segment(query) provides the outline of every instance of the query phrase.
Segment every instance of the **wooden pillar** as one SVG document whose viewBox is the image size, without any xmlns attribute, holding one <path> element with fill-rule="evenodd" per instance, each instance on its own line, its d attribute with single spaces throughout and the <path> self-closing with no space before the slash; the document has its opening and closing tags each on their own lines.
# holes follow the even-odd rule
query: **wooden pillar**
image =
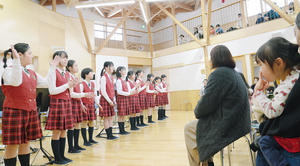
<svg viewBox="0 0 300 166">
<path fill-rule="evenodd" d="M 294 0 L 294 6 L 296 16 L 300 11 L 299 6 L 299 1 L 298 0 Z"/>
<path fill-rule="evenodd" d="M 91 53 L 91 58 L 92 70 L 95 71 L 96 71 L 96 54 L 95 53 Z"/>
<path fill-rule="evenodd" d="M 208 45 L 210 45 L 210 31 L 211 17 L 211 11 L 212 1 L 208 1 L 208 10 L 207 14 L 208 12 L 207 17 L 207 37 L 206 40 L 207 38 L 206 43 Z"/>
<path fill-rule="evenodd" d="M 125 51 L 127 48 L 127 40 L 126 27 L 126 21 L 124 21 L 123 27 L 124 25 L 123 34 L 123 44 Z"/>
<path fill-rule="evenodd" d="M 150 57 L 153 57 L 153 52 L 152 39 L 151 33 L 150 24 L 146 25 L 148 26 L 148 31 L 149 41 L 150 53 Z"/>
<path fill-rule="evenodd" d="M 203 48 L 204 52 L 205 66 L 205 70 L 206 78 L 207 80 L 210 74 L 211 67 L 209 66 L 211 66 L 209 60 L 209 55 L 208 51 L 207 46 L 204 46 Z"/>
<path fill-rule="evenodd" d="M 52 10 L 56 12 L 56 0 L 52 0 Z"/>
<path fill-rule="evenodd" d="M 248 19 L 248 13 L 247 4 L 247 0 L 245 0 L 245 7 L 246 15 L 246 19 Z"/>
<path fill-rule="evenodd" d="M 264 12 L 263 9 L 263 5 L 262 0 L 260 0 L 261 11 L 262 15 L 264 15 L 263 12 Z"/>
<path fill-rule="evenodd" d="M 85 23 L 82 13 L 81 8 L 77 8 L 78 13 L 82 27 L 84 35 L 87 45 L 89 53 L 93 52 L 92 51 L 91 43 L 90 43 L 88 34 Z"/>
<path fill-rule="evenodd" d="M 177 46 L 178 45 L 177 36 L 177 30 L 176 25 L 174 21 L 172 21 L 173 23 L 173 32 L 174 46 Z M 172 4 L 171 8 L 172 12 L 172 14 L 175 18 L 175 4 Z"/>
<path fill-rule="evenodd" d="M 206 38 L 208 37 L 206 36 L 211 34 L 207 34 L 206 18 L 205 9 L 205 0 L 201 0 L 201 5 L 202 19 L 203 34 L 203 38 L 207 39 Z"/>
<path fill-rule="evenodd" d="M 245 14 L 244 1 L 245 0 L 240 0 L 241 9 L 242 19 L 243 24 L 243 28 L 246 28 L 247 26 Z"/>
</svg>

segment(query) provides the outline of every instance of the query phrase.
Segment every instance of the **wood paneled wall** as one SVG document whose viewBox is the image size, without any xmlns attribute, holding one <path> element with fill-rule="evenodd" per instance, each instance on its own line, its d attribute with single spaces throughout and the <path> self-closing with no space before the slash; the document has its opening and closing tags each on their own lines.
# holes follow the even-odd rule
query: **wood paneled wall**
<svg viewBox="0 0 300 166">
<path fill-rule="evenodd" d="M 194 111 L 194 109 L 197 103 L 200 99 L 199 92 L 200 94 L 200 88 L 199 90 L 195 90 L 177 91 L 173 91 L 170 95 L 170 103 L 171 109 L 172 111 L 176 111 L 180 110 L 180 105 L 181 105 L 182 109 L 182 111 L 185 111 L 185 104 L 181 104 L 184 100 L 185 101 L 189 101 L 191 104 L 192 105 L 188 104 L 187 109 L 189 111 Z"/>
</svg>

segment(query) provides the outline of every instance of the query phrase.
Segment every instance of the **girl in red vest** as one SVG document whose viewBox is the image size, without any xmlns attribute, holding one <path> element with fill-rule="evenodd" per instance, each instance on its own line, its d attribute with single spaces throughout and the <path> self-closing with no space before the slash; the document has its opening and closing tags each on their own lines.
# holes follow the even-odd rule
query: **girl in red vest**
<svg viewBox="0 0 300 166">
<path fill-rule="evenodd" d="M 154 75 L 152 74 L 148 74 L 147 77 L 147 82 L 150 82 L 150 84 L 146 89 L 147 95 L 147 99 L 148 115 L 148 123 L 155 123 L 152 119 L 153 110 L 155 107 L 154 95 L 159 93 L 156 91 L 152 82 L 154 81 Z"/>
<path fill-rule="evenodd" d="M 53 61 L 50 62 L 50 69 L 46 78 L 44 78 L 32 70 L 26 69 L 26 66 L 32 64 L 32 59 L 31 50 L 28 44 L 24 43 L 19 43 L 11 46 L 11 49 L 5 51 L 3 60 L 5 69 L 2 75 L 2 90 L 5 97 L 3 105 L 2 130 L 3 132 L 2 137 L 2 141 L 6 148 L 4 155 L 4 162 L 6 166 L 16 166 L 17 155 L 22 166 L 29 166 L 30 162 L 30 151 L 29 140 L 35 140 L 42 137 L 41 127 L 36 105 L 36 87 L 39 86 L 47 87 L 47 83 L 52 80 L 50 75 L 54 73 L 55 67 L 59 62 L 59 57 L 55 57 Z M 11 53 L 12 62 L 12 66 L 8 67 L 6 66 L 7 59 L 6 57 L 9 52 Z"/>
<path fill-rule="evenodd" d="M 118 93 L 117 100 L 118 119 L 118 123 L 121 136 L 122 135 L 127 135 L 131 133 L 125 131 L 124 125 L 125 117 L 126 116 L 130 114 L 129 107 L 129 103 L 128 96 L 135 94 L 137 94 L 137 90 L 132 90 L 128 88 L 126 80 L 126 68 L 122 66 L 118 67 L 116 72 L 117 78 L 116 84 L 117 90 L 117 95 Z"/>
<path fill-rule="evenodd" d="M 158 119 L 159 121 L 164 120 L 163 115 L 163 93 L 166 92 L 166 88 L 162 88 L 161 85 L 161 79 L 160 77 L 156 77 L 155 80 L 155 89 L 159 92 L 156 96 L 155 101 L 155 105 L 158 106 Z"/>
<path fill-rule="evenodd" d="M 114 83 L 114 79 L 112 75 L 112 74 L 114 70 L 114 65 L 111 61 L 106 61 L 101 72 L 100 89 L 101 96 L 100 99 L 100 105 L 104 108 L 102 109 L 104 110 L 99 112 L 99 116 L 104 117 L 104 127 L 106 131 L 108 141 L 109 140 L 114 140 L 119 138 L 117 137 L 112 135 L 113 117 L 115 114 L 114 107 L 116 104 L 115 92 Z"/>
<path fill-rule="evenodd" d="M 96 115 L 94 102 L 95 103 L 98 105 L 100 111 L 103 108 L 99 105 L 99 101 L 97 97 L 97 92 L 95 86 L 95 84 L 90 80 L 94 78 L 94 74 L 91 68 L 86 68 L 82 70 L 81 75 L 81 76 L 84 80 L 81 82 L 80 87 L 81 91 L 85 93 L 92 93 L 94 94 L 94 98 L 82 98 L 82 101 L 85 107 L 87 113 L 83 114 L 83 120 L 81 128 L 81 132 L 83 137 L 85 147 L 86 146 L 92 146 L 92 144 L 96 144 L 99 142 L 94 141 L 92 137 L 93 137 L 94 125 L 94 120 L 96 120 Z M 87 121 L 89 121 L 89 130 L 88 128 L 89 136 L 89 141 L 87 141 L 86 133 Z"/>
<path fill-rule="evenodd" d="M 65 165 L 69 163 L 73 162 L 73 160 L 69 159 L 64 156 L 65 148 L 66 134 L 66 130 L 72 130 L 74 127 L 74 123 L 72 114 L 71 101 L 71 94 L 78 97 L 75 98 L 81 98 L 80 94 L 75 94 L 73 91 L 73 87 L 75 87 L 78 82 L 76 79 L 71 80 L 70 73 L 65 70 L 68 60 L 68 56 L 66 52 L 62 51 L 57 51 L 53 54 L 53 58 L 57 56 L 61 57 L 60 63 L 57 66 L 55 72 L 52 76 L 52 80 L 49 84 L 50 102 L 50 107 L 46 125 L 45 130 L 52 130 L 52 136 L 51 145 L 52 149 L 55 159 L 54 163 L 60 165 Z"/>
<path fill-rule="evenodd" d="M 167 78 L 168 77 L 164 74 L 161 75 L 162 83 L 161 81 L 162 87 L 163 88 L 167 89 L 165 90 L 167 91 L 163 93 L 163 107 L 162 112 L 163 118 L 168 118 L 165 113 L 166 112 L 165 108 L 166 110 L 166 105 L 170 104 L 169 103 L 168 98 L 168 93 L 173 93 L 169 91 L 168 90 L 168 86 L 169 86 L 166 82 Z"/>
<path fill-rule="evenodd" d="M 132 131 L 136 131 L 140 129 L 136 126 L 136 114 L 141 112 L 139 98 L 138 94 L 135 94 L 133 95 L 128 96 L 129 103 L 130 121 L 131 129 Z M 127 74 L 126 81 L 127 79 L 127 84 L 129 91 L 138 90 L 140 86 L 140 82 L 138 85 L 134 80 L 135 80 L 135 72 L 133 71 L 129 71 Z"/>
<path fill-rule="evenodd" d="M 147 104 L 147 100 L 146 87 L 150 84 L 149 82 L 143 83 L 145 82 L 141 79 L 144 77 L 144 71 L 142 70 L 138 70 L 136 73 L 136 83 L 142 84 L 141 85 L 141 87 L 139 89 L 139 97 L 141 112 L 139 114 L 138 113 L 136 118 L 137 124 L 137 126 L 143 127 L 145 126 L 149 126 L 147 125 L 143 122 L 143 118 L 144 110 L 148 109 Z M 140 124 L 139 122 L 139 118 L 141 122 Z"/>
<path fill-rule="evenodd" d="M 78 93 L 81 94 L 81 98 L 73 98 L 77 96 L 74 96 L 72 92 L 71 94 L 72 110 L 73 120 L 74 118 L 75 129 L 71 130 L 68 130 L 67 135 L 69 147 L 68 153 L 81 153 L 82 150 L 86 150 L 78 145 L 79 136 L 80 128 L 80 123 L 83 122 L 83 114 L 86 114 L 85 107 L 82 102 L 81 99 L 82 97 L 89 98 L 93 98 L 95 97 L 94 93 L 82 93 L 80 89 L 80 84 L 77 84 L 73 89 L 74 93 Z M 75 60 L 69 60 L 66 69 L 70 72 L 71 76 L 71 79 L 76 79 L 78 82 L 78 78 L 74 75 L 77 73 L 78 73 L 78 66 Z M 73 137 L 74 139 L 74 147 L 73 144 Z"/>
</svg>

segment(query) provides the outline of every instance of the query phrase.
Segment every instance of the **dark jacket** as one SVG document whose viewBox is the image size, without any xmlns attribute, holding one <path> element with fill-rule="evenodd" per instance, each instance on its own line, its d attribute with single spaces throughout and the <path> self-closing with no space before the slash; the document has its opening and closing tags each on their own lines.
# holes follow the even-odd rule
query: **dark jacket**
<svg viewBox="0 0 300 166">
<path fill-rule="evenodd" d="M 287 100 L 286 99 L 285 107 L 282 114 L 279 116 L 273 119 L 269 119 L 261 123 L 259 128 L 261 135 L 275 135 L 280 136 L 286 138 L 291 138 L 300 137 L 300 105 L 299 101 L 300 97 L 300 77 L 299 77 L 291 91 Z"/>
<path fill-rule="evenodd" d="M 239 74 L 234 69 L 226 67 L 220 67 L 210 74 L 207 85 L 205 89 L 205 95 L 199 100 L 194 112 L 197 119 L 199 119 L 197 126 L 196 133 L 197 146 L 201 163 L 206 160 L 234 141 L 247 134 L 250 132 L 250 109 L 247 89 L 244 82 Z"/>
</svg>

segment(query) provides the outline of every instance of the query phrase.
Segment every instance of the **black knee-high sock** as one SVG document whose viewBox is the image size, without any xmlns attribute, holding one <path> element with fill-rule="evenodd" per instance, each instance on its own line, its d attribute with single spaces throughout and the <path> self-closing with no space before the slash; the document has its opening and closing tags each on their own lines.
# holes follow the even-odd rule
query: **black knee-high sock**
<svg viewBox="0 0 300 166">
<path fill-rule="evenodd" d="M 143 119 L 144 116 L 142 115 L 140 115 L 140 118 L 141 124 L 144 124 Z"/>
<path fill-rule="evenodd" d="M 122 122 L 118 122 L 119 129 L 119 133 L 123 133 Z"/>
<path fill-rule="evenodd" d="M 74 149 L 73 142 L 74 134 L 74 130 L 68 130 L 67 135 L 68 143 L 69 147 L 69 151 L 72 151 Z"/>
<path fill-rule="evenodd" d="M 51 140 L 51 145 L 52 149 L 55 159 L 56 163 L 58 161 L 62 161 L 62 159 L 60 155 L 60 148 L 59 150 L 60 144 L 59 145 L 60 141 L 58 140 Z"/>
<path fill-rule="evenodd" d="M 86 132 L 86 128 L 81 128 L 81 133 L 85 144 L 87 141 Z"/>
<path fill-rule="evenodd" d="M 66 138 L 60 138 L 59 142 L 60 144 L 59 143 L 60 147 L 59 145 L 60 151 L 60 156 L 63 160 L 67 160 L 68 159 L 64 156 L 65 150 L 65 146 Z"/>
<path fill-rule="evenodd" d="M 131 117 L 129 118 L 130 122 L 131 129 L 133 129 L 133 118 Z"/>
<path fill-rule="evenodd" d="M 109 129 L 105 129 L 107 136 L 107 138 L 110 138 L 110 129 L 108 128 Z"/>
<path fill-rule="evenodd" d="M 112 127 L 109 128 L 110 132 L 110 137 L 114 137 L 112 134 Z"/>
<path fill-rule="evenodd" d="M 93 135 L 94 127 L 89 127 L 88 132 L 89 130 L 89 141 L 93 140 Z"/>
<path fill-rule="evenodd" d="M 4 159 L 4 162 L 5 166 L 16 166 L 17 157 L 13 158 L 7 159 Z"/>
<path fill-rule="evenodd" d="M 74 129 L 74 147 L 79 147 L 78 142 L 79 138 L 79 134 L 80 130 L 78 129 Z"/>
<path fill-rule="evenodd" d="M 138 116 L 135 118 L 136 120 L 137 127 L 139 124 L 139 117 Z"/>
<path fill-rule="evenodd" d="M 18 155 L 18 156 L 21 166 L 30 166 L 30 154 L 26 154 L 22 155 Z"/>
</svg>

